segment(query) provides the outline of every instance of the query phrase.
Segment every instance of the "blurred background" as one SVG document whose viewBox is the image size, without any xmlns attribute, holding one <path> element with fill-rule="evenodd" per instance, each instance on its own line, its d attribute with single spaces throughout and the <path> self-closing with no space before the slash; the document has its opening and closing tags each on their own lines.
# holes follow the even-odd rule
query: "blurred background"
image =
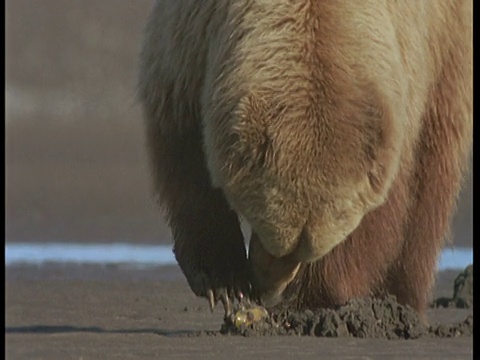
<svg viewBox="0 0 480 360">
<path fill-rule="evenodd" d="M 136 101 L 135 86 L 136 68 L 142 30 L 151 4 L 150 0 L 14 0 L 6 3 L 6 241 L 151 242 L 168 241 L 168 232 L 152 199 L 140 108 Z"/>
<path fill-rule="evenodd" d="M 153 200 L 144 141 L 141 113 L 135 94 L 135 84 L 137 60 L 143 28 L 152 0 L 6 0 L 6 242 L 49 242 L 54 241 L 96 243 L 101 242 L 168 243 L 171 237 Z M 472 176 L 468 177 L 454 222 L 454 245 L 471 247 L 473 238 L 472 193 Z"/>
</svg>

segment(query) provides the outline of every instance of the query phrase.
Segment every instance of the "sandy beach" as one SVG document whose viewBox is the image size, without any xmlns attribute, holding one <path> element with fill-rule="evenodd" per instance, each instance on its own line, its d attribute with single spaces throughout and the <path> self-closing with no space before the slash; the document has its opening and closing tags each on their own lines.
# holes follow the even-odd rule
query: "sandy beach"
<svg viewBox="0 0 480 360">
<path fill-rule="evenodd" d="M 151 4 L 151 0 L 76 0 L 68 1 L 14 0 L 6 4 L 6 242 L 146 243 L 170 243 L 169 233 L 152 198 L 140 108 L 135 99 L 135 82 L 137 57 L 143 25 Z M 205 300 L 194 297 L 177 265 L 139 269 L 120 266 L 46 264 L 41 266 L 16 265 L 5 268 L 6 313 L 5 334 L 7 359 L 190 359 L 311 358 L 334 359 L 473 359 L 473 336 L 446 338 L 423 337 L 415 340 L 400 340 L 290 336 L 251 337 L 219 335 L 224 313 L 219 307 L 211 313 Z M 472 176 L 468 176 L 454 222 L 452 245 L 470 247 L 473 243 Z M 473 313 L 473 309 L 435 308 L 428 311 L 429 322 L 450 324 L 460 321 Z M 452 295 L 454 279 L 461 270 L 441 272 L 432 298 Z"/>
<path fill-rule="evenodd" d="M 15 266 L 6 270 L 6 354 L 8 359 L 121 359 L 128 358 L 169 359 L 178 358 L 185 359 L 202 358 L 206 359 L 245 358 L 285 359 L 294 356 L 302 358 L 349 359 L 473 359 L 473 336 L 453 338 L 423 338 L 412 340 L 398 340 L 343 338 L 320 338 L 312 336 L 293 336 L 249 337 L 222 335 L 218 333 L 223 320 L 223 312 L 218 306 L 212 315 L 205 300 L 195 297 L 190 290 L 179 269 L 175 266 L 138 270 L 119 267 L 49 265 L 41 267 Z M 437 308 L 428 310 L 429 322 L 452 323 L 463 320 L 473 310 Z M 443 272 L 439 276 L 434 296 L 451 296 L 453 281 L 458 272 Z"/>
</svg>

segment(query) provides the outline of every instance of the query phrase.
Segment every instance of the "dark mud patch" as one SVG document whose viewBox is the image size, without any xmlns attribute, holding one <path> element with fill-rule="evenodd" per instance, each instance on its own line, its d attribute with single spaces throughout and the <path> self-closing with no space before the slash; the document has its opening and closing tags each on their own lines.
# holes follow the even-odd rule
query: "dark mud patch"
<svg viewBox="0 0 480 360">
<path fill-rule="evenodd" d="M 431 307 L 458 308 L 469 308 L 473 309 L 473 265 L 468 265 L 463 272 L 458 275 L 454 282 L 453 290 L 453 294 L 452 298 L 442 297 L 437 299 L 432 302 Z"/>
<path fill-rule="evenodd" d="M 227 319 L 223 325 L 219 333 L 233 335 L 254 336 L 295 335 L 304 336 L 337 337 L 377 338 L 390 339 L 415 339 L 421 337 L 448 337 L 471 336 L 473 332 L 473 316 L 469 315 L 466 319 L 460 322 L 451 324 L 433 324 L 429 326 L 424 325 L 413 308 L 399 304 L 394 296 L 388 296 L 382 299 L 377 298 L 355 299 L 342 306 L 335 309 L 321 309 L 313 310 L 273 312 L 259 321 L 252 324 L 234 324 Z M 473 308 L 473 266 L 469 265 L 454 281 L 454 296 L 450 299 L 441 298 L 434 301 L 435 306 L 442 306 L 462 308 Z"/>
<path fill-rule="evenodd" d="M 429 327 L 429 335 L 436 337 L 448 337 L 471 336 L 473 333 L 473 315 L 469 315 L 466 319 L 458 323 L 449 325 L 445 324 L 439 324 L 433 325 Z"/>
<path fill-rule="evenodd" d="M 226 322 L 220 332 L 246 336 L 267 335 L 304 335 L 324 337 L 345 337 L 401 339 L 417 338 L 427 333 L 428 329 L 423 325 L 416 313 L 412 308 L 398 304 L 395 297 L 390 296 L 383 299 L 368 298 L 351 300 L 347 304 L 336 309 L 325 309 L 297 311 L 287 311 L 271 315 L 263 321 L 249 325 L 235 326 Z"/>
<path fill-rule="evenodd" d="M 437 324 L 429 326 L 424 325 L 413 308 L 399 304 L 394 296 L 389 296 L 383 299 L 372 298 L 351 300 L 347 304 L 336 309 L 325 309 L 297 311 L 288 311 L 272 314 L 263 320 L 253 324 L 236 326 L 227 320 L 223 325 L 219 333 L 232 335 L 255 336 L 295 335 L 300 336 L 373 338 L 392 339 L 415 339 L 421 337 L 454 337 L 471 335 L 473 331 L 473 315 L 461 322 L 454 324 Z"/>
</svg>

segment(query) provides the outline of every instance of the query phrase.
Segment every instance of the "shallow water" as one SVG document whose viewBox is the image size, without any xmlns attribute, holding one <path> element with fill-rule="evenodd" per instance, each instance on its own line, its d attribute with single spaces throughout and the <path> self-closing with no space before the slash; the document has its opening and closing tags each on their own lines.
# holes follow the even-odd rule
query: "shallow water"
<svg viewBox="0 0 480 360">
<path fill-rule="evenodd" d="M 6 266 L 21 264 L 40 265 L 44 263 L 66 263 L 89 264 L 124 264 L 141 267 L 150 266 L 169 265 L 176 264 L 171 246 L 161 245 L 144 245 L 124 243 L 102 244 L 82 244 L 48 243 L 41 244 L 35 243 L 11 243 L 5 245 L 5 262 Z M 439 270 L 454 269 L 462 269 L 473 262 L 473 248 L 447 248 L 442 251 L 438 265 Z"/>
</svg>

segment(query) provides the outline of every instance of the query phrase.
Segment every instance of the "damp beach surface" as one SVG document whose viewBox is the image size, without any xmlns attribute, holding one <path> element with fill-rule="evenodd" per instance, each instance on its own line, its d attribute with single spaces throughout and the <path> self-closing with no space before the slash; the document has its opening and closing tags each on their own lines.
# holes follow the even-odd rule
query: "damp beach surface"
<svg viewBox="0 0 480 360">
<path fill-rule="evenodd" d="M 311 309 L 300 311 L 271 312 L 268 317 L 255 324 L 234 326 L 224 320 L 221 305 L 211 312 L 206 301 L 193 295 L 183 275 L 171 256 L 171 246 L 95 244 L 86 245 L 72 244 L 13 243 L 6 245 L 6 328 L 7 358 L 17 359 L 30 358 L 60 359 L 69 358 L 91 358 L 114 359 L 126 356 L 145 358 L 197 358 L 220 359 L 227 357 L 240 358 L 248 357 L 285 358 L 292 356 L 332 358 L 344 357 L 401 358 L 421 359 L 426 358 L 470 358 L 473 350 L 473 268 L 459 269 L 472 259 L 468 250 L 451 251 L 447 249 L 441 257 L 437 281 L 428 315 L 429 326 L 422 325 L 413 309 L 398 304 L 394 298 L 378 299 L 356 299 L 337 309 Z M 455 258 L 452 253 L 461 254 Z"/>
<path fill-rule="evenodd" d="M 433 306 L 427 312 L 430 325 L 444 324 L 443 335 L 422 333 L 407 340 L 399 337 L 373 336 L 360 337 L 340 331 L 340 336 L 332 337 L 322 333 L 318 314 L 313 311 L 295 315 L 298 325 L 312 323 L 311 333 L 269 334 L 222 334 L 223 312 L 219 305 L 211 314 L 206 300 L 198 298 L 193 294 L 177 266 L 134 268 L 117 265 L 83 265 L 50 263 L 42 265 L 11 265 L 6 270 L 6 354 L 8 359 L 59 359 L 100 358 L 104 359 L 133 358 L 198 358 L 203 359 L 252 358 L 276 359 L 289 357 L 334 359 L 343 358 L 403 359 L 472 359 L 474 337 L 468 334 L 469 324 L 459 325 L 473 314 L 473 308 Z M 454 284 L 461 270 L 439 272 L 433 299 L 454 297 Z M 407 320 L 416 327 L 416 321 L 408 311 L 403 310 Z M 331 335 L 340 328 L 340 320 L 331 329 Z M 355 314 L 361 306 L 357 303 L 350 313 Z M 451 330 L 453 325 L 458 330 L 462 325 L 465 333 Z M 414 335 L 420 333 L 412 327 L 409 331 Z M 370 305 L 375 305 L 374 300 L 368 300 Z M 330 319 L 325 324 L 334 324 Z"/>
</svg>

